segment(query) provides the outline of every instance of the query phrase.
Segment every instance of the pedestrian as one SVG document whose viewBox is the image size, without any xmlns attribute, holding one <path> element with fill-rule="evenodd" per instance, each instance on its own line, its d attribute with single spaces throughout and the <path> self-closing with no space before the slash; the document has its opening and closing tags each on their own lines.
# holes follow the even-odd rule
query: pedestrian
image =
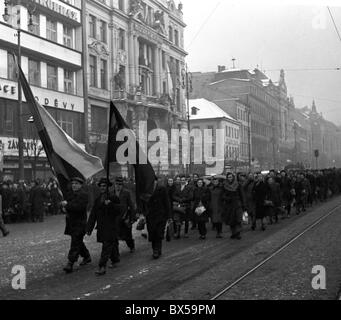
<svg viewBox="0 0 341 320">
<path fill-rule="evenodd" d="M 255 176 L 253 173 L 249 173 L 248 178 L 246 182 L 243 187 L 245 199 L 245 208 L 247 212 L 251 219 L 252 223 L 251 229 L 255 231 L 256 225 L 256 220 L 255 205 L 255 201 L 253 195 L 253 190 L 255 183 Z"/>
<path fill-rule="evenodd" d="M 44 220 L 45 207 L 45 203 L 47 200 L 47 194 L 46 190 L 42 187 L 39 179 L 36 179 L 30 192 L 30 196 L 29 201 L 31 205 L 31 215 L 34 223 L 35 222 L 43 222 Z"/>
<path fill-rule="evenodd" d="M 281 202 L 281 198 L 280 187 L 279 183 L 276 182 L 274 176 L 270 176 L 267 178 L 267 182 L 269 189 L 269 194 L 266 200 L 268 200 L 269 204 L 266 208 L 269 219 L 270 224 L 277 223 L 278 223 L 278 216 L 280 212 Z"/>
<path fill-rule="evenodd" d="M 232 173 L 228 173 L 226 177 L 226 181 L 224 185 L 224 194 L 223 196 L 225 204 L 226 209 L 224 217 L 225 223 L 230 226 L 231 231 L 232 235 L 231 234 L 231 239 L 241 240 L 242 223 L 243 211 L 245 211 L 244 201 L 242 192 L 241 187 L 236 178 Z"/>
<path fill-rule="evenodd" d="M 269 188 L 263 179 L 263 175 L 259 172 L 255 178 L 255 184 L 253 190 L 253 196 L 255 203 L 256 222 L 253 226 L 253 231 L 257 227 L 256 223 L 257 223 L 257 220 L 261 220 L 261 228 L 264 232 L 266 230 L 265 223 L 264 219 L 266 215 L 265 201 L 269 198 Z"/>
<path fill-rule="evenodd" d="M 130 192 L 124 188 L 123 183 L 123 178 L 118 176 L 115 180 L 115 188 L 114 192 L 115 196 L 119 199 L 119 202 L 123 207 L 122 215 L 118 219 L 119 235 L 118 239 L 125 241 L 132 254 L 135 250 L 135 242 L 133 238 L 132 231 L 132 226 L 136 220 L 136 211 L 135 206 L 132 200 Z"/>
<path fill-rule="evenodd" d="M 210 195 L 210 191 L 205 187 L 203 179 L 198 179 L 194 188 L 193 193 L 193 216 L 195 216 L 195 221 L 198 228 L 201 240 L 206 240 L 207 230 L 206 225 L 209 221 L 209 217 Z"/>
<path fill-rule="evenodd" d="M 0 229 L 4 237 L 8 236 L 10 232 L 9 232 L 4 223 L 3 218 L 3 208 L 2 191 L 2 186 L 0 189 Z"/>
<path fill-rule="evenodd" d="M 99 268 L 95 275 L 101 276 L 106 274 L 106 268 L 108 260 L 111 259 L 112 263 L 111 267 L 115 267 L 118 256 L 118 249 L 116 245 L 118 241 L 118 229 L 117 220 L 121 217 L 124 206 L 120 205 L 120 199 L 115 195 L 110 195 L 108 198 L 107 188 L 112 186 L 112 183 L 105 178 L 101 178 L 98 184 L 100 191 L 100 195 L 95 201 L 88 220 L 86 231 L 88 236 L 90 237 L 97 223 L 97 242 L 102 243 L 102 250 L 99 262 Z"/>
<path fill-rule="evenodd" d="M 188 239 L 189 223 L 191 212 L 191 203 L 193 199 L 193 190 L 188 184 L 185 176 L 183 175 L 180 179 L 180 184 L 176 185 L 176 189 L 173 195 L 173 198 L 176 203 L 173 208 L 174 212 L 174 218 L 177 223 L 177 227 L 175 239 L 179 239 L 180 238 L 182 223 L 184 222 L 185 225 L 184 230 L 184 237 Z"/>
<path fill-rule="evenodd" d="M 210 195 L 210 210 L 211 220 L 215 230 L 216 230 L 217 234 L 216 233 L 216 238 L 222 238 L 223 219 L 224 207 L 223 196 L 224 190 L 220 183 L 219 179 L 217 177 L 213 177 L 211 186 L 209 187 Z"/>
<path fill-rule="evenodd" d="M 66 222 L 65 235 L 71 236 L 71 243 L 68 255 L 68 262 L 63 270 L 67 273 L 73 272 L 73 266 L 78 260 L 80 255 L 83 259 L 80 265 L 83 266 L 91 262 L 91 257 L 89 252 L 84 243 L 84 237 L 86 233 L 87 217 L 87 212 L 88 196 L 82 189 L 83 185 L 85 181 L 78 177 L 71 178 L 71 192 L 65 197 L 66 199 L 61 204 L 66 212 Z"/>
<path fill-rule="evenodd" d="M 169 200 L 166 188 L 158 184 L 158 179 L 156 178 L 154 185 L 154 190 L 149 200 L 148 199 L 145 206 L 146 210 L 145 214 L 149 240 L 152 244 L 153 254 L 153 259 L 158 259 L 162 254 L 162 240 L 164 240 L 165 228 L 166 228 L 167 220 L 171 220 L 171 212 Z"/>
</svg>

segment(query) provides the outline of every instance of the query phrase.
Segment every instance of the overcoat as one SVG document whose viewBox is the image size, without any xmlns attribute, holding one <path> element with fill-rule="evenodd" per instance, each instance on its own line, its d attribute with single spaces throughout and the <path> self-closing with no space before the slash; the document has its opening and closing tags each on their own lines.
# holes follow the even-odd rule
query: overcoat
<svg viewBox="0 0 341 320">
<path fill-rule="evenodd" d="M 212 186 L 209 188 L 210 194 L 210 213 L 212 221 L 212 223 L 222 223 L 223 221 L 223 216 L 225 209 L 225 205 L 223 199 L 224 190 L 222 186 Z"/>
<path fill-rule="evenodd" d="M 131 224 L 135 221 L 136 213 L 135 207 L 133 202 L 129 191 L 125 189 L 122 189 L 120 193 L 119 192 L 118 200 L 121 206 L 121 213 L 118 217 L 119 237 L 120 240 L 125 240 L 130 238 L 131 236 Z M 128 220 L 129 225 L 125 224 Z"/>
<path fill-rule="evenodd" d="M 66 222 L 65 235 L 78 236 L 85 235 L 86 231 L 87 215 L 88 195 L 82 190 L 75 192 L 71 191 L 66 197 L 67 205 L 65 206 L 66 212 Z"/>
<path fill-rule="evenodd" d="M 103 198 L 101 194 L 95 201 L 90 214 L 87 224 L 86 231 L 91 233 L 95 227 L 97 222 L 96 230 L 97 228 L 97 242 L 101 243 L 108 242 L 112 242 L 116 240 L 118 235 L 117 224 L 117 218 L 121 216 L 123 211 L 123 207 L 120 203 L 119 197 L 114 196 L 110 196 L 109 199 L 112 203 L 105 205 L 104 201 L 106 198 L 106 194 Z"/>
<path fill-rule="evenodd" d="M 192 213 L 195 218 L 195 221 L 200 222 L 208 222 L 209 220 L 209 215 L 210 197 L 211 195 L 209 189 L 204 186 L 200 187 L 195 187 L 193 191 L 193 213 Z M 200 202 L 206 209 L 206 210 L 203 214 L 199 216 L 195 213 L 195 209 L 200 206 Z"/>
<path fill-rule="evenodd" d="M 255 200 L 255 204 L 256 216 L 257 219 L 261 219 L 265 217 L 267 213 L 267 211 L 265 205 L 265 200 L 268 200 L 270 196 L 269 186 L 264 182 L 263 181 L 259 181 L 255 183 L 253 190 L 253 196 Z"/>
<path fill-rule="evenodd" d="M 166 188 L 162 186 L 157 186 L 152 195 L 146 204 L 146 214 L 147 228 L 149 237 L 149 241 L 159 241 L 164 239 L 164 233 L 166 225 L 168 219 L 172 218 L 171 213 L 171 208 Z"/>
<path fill-rule="evenodd" d="M 223 197 L 225 204 L 226 208 L 224 216 L 224 220 L 226 224 L 232 227 L 236 226 L 242 223 L 243 212 L 244 208 L 245 210 L 243 192 L 242 194 L 241 186 L 235 181 L 231 184 L 226 181 L 224 188 L 224 193 Z"/>
</svg>

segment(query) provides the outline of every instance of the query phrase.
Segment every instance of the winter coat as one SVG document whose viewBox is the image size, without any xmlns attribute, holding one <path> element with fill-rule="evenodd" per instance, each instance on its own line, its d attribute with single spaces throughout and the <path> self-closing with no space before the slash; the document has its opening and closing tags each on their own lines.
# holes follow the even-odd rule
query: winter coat
<svg viewBox="0 0 341 320">
<path fill-rule="evenodd" d="M 171 208 L 166 188 L 162 186 L 157 186 L 152 195 L 146 204 L 146 216 L 147 228 L 149 237 L 149 241 L 159 241 L 164 239 L 164 233 L 166 224 L 168 219 L 172 218 L 171 213 Z"/>
<path fill-rule="evenodd" d="M 225 204 L 226 210 L 223 218 L 226 224 L 232 227 L 236 226 L 242 223 L 242 218 L 245 207 L 244 202 L 244 198 L 242 193 L 241 186 L 235 181 L 231 184 L 226 182 L 224 186 L 224 192 L 223 197 Z"/>
<path fill-rule="evenodd" d="M 65 235 L 78 236 L 85 235 L 86 231 L 87 220 L 87 216 L 88 194 L 81 190 L 77 192 L 70 192 L 66 197 L 67 205 L 65 206 L 66 214 L 66 222 Z"/>
<path fill-rule="evenodd" d="M 224 191 L 223 187 L 219 186 L 212 186 L 209 188 L 210 194 L 210 200 L 211 198 L 210 205 L 210 213 L 212 221 L 212 223 L 222 223 L 223 221 L 224 208 L 224 204 L 223 197 Z"/>
<path fill-rule="evenodd" d="M 106 195 L 100 195 L 95 201 L 93 206 L 88 220 L 86 229 L 87 233 L 92 232 L 97 222 L 96 230 L 97 228 L 97 242 L 101 243 L 108 242 L 112 242 L 116 240 L 118 236 L 118 219 L 122 214 L 123 209 L 124 211 L 124 206 L 120 205 L 120 201 L 118 197 L 114 196 L 108 197 L 111 203 L 105 206 Z"/>
<path fill-rule="evenodd" d="M 199 222 L 207 222 L 209 221 L 209 217 L 210 197 L 210 191 L 204 186 L 202 187 L 198 187 L 194 188 L 193 193 L 193 217 L 194 215 L 196 221 Z M 195 213 L 195 209 L 200 206 L 201 203 L 206 209 L 206 210 L 203 214 L 199 216 Z"/>
<path fill-rule="evenodd" d="M 40 186 L 36 186 L 31 189 L 30 194 L 29 201 L 31 205 L 31 213 L 38 216 L 44 214 L 45 210 L 45 203 L 48 199 L 48 195 L 46 190 Z"/>
<path fill-rule="evenodd" d="M 270 192 L 269 187 L 265 182 L 261 181 L 256 183 L 255 184 L 253 190 L 253 196 L 255 200 L 256 217 L 257 219 L 261 219 L 265 217 L 266 215 L 265 200 L 269 199 L 270 197 Z"/>
</svg>

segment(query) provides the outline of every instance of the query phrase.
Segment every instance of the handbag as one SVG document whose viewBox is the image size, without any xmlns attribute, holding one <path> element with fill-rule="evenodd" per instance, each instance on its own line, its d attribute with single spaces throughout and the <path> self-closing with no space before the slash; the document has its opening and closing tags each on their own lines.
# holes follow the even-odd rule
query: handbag
<svg viewBox="0 0 341 320">
<path fill-rule="evenodd" d="M 146 224 L 146 220 L 144 216 L 143 216 L 141 217 L 140 217 L 137 223 L 136 228 L 137 231 L 141 231 L 144 230 L 145 224 Z"/>
<path fill-rule="evenodd" d="M 247 225 L 249 222 L 249 217 L 247 212 L 245 212 L 247 211 L 243 212 L 243 218 L 242 216 L 243 223 Z"/>
<path fill-rule="evenodd" d="M 184 215 L 186 213 L 186 209 L 185 206 L 181 205 L 180 203 L 174 202 L 173 205 L 173 211 L 176 212 L 177 212 Z"/>
<path fill-rule="evenodd" d="M 199 205 L 195 210 L 195 212 L 197 216 L 201 216 L 202 214 L 206 212 L 206 208 L 203 206 L 201 202 L 200 201 Z"/>
<path fill-rule="evenodd" d="M 168 220 L 166 225 L 165 232 L 165 237 L 167 242 L 169 242 L 173 239 L 174 235 L 174 231 L 173 222 L 169 221 Z"/>
</svg>

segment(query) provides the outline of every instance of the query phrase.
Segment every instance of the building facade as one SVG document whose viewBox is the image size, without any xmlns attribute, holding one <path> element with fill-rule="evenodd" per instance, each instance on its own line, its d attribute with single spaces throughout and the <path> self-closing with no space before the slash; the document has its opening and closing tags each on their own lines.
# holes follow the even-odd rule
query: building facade
<svg viewBox="0 0 341 320">
<path fill-rule="evenodd" d="M 168 130 L 172 128 L 187 128 L 187 121 L 185 91 L 185 58 L 187 54 L 184 49 L 184 29 L 186 25 L 183 21 L 182 4 L 177 5 L 171 0 L 148 0 L 144 1 L 138 0 L 102 1 L 86 1 L 87 54 L 87 71 L 89 87 L 88 116 L 88 123 L 91 153 L 104 157 L 105 152 L 108 112 L 110 99 L 114 102 L 129 126 L 137 132 L 141 121 L 147 122 L 148 132 L 157 128 Z M 165 166 L 157 168 L 159 173 L 166 173 L 171 168 Z"/>
<path fill-rule="evenodd" d="M 9 179 L 18 179 L 18 119 L 22 117 L 24 136 L 24 150 L 25 178 L 29 180 L 36 176 L 44 178 L 50 174 L 46 159 L 33 124 L 27 121 L 30 117 L 27 104 L 23 95 L 23 111 L 20 115 L 18 101 L 18 87 L 14 56 L 18 51 L 18 28 L 20 32 L 21 60 L 22 68 L 30 84 L 36 98 L 50 113 L 64 130 L 80 144 L 85 143 L 84 117 L 82 37 L 82 0 L 61 1 L 57 0 L 45 1 L 18 1 L 12 0 L 6 5 L 4 1 L 0 1 L 0 62 L 0 137 L 3 153 L 3 175 Z M 8 13 L 8 19 L 4 19 L 3 12 Z"/>
<path fill-rule="evenodd" d="M 218 164 L 213 165 L 216 170 L 212 169 L 212 165 L 205 163 L 205 158 L 203 155 L 203 164 L 194 164 L 195 161 L 194 150 L 192 150 L 192 157 L 191 164 L 193 164 L 193 172 L 204 175 L 209 173 L 220 174 L 225 173 L 228 171 L 236 171 L 240 170 L 241 156 L 241 123 L 228 114 L 216 104 L 205 99 L 190 99 L 190 128 L 194 133 L 194 138 L 196 135 L 193 130 L 198 129 L 204 140 L 205 130 L 211 131 L 212 137 L 212 150 L 211 154 L 219 161 L 219 150 L 215 142 L 222 143 L 224 148 L 223 159 L 224 165 L 220 169 Z M 223 141 L 217 140 L 217 130 L 221 130 L 224 132 Z M 201 146 L 204 153 L 204 146 L 210 142 L 202 140 Z M 193 146 L 197 145 L 195 140 Z"/>
</svg>

